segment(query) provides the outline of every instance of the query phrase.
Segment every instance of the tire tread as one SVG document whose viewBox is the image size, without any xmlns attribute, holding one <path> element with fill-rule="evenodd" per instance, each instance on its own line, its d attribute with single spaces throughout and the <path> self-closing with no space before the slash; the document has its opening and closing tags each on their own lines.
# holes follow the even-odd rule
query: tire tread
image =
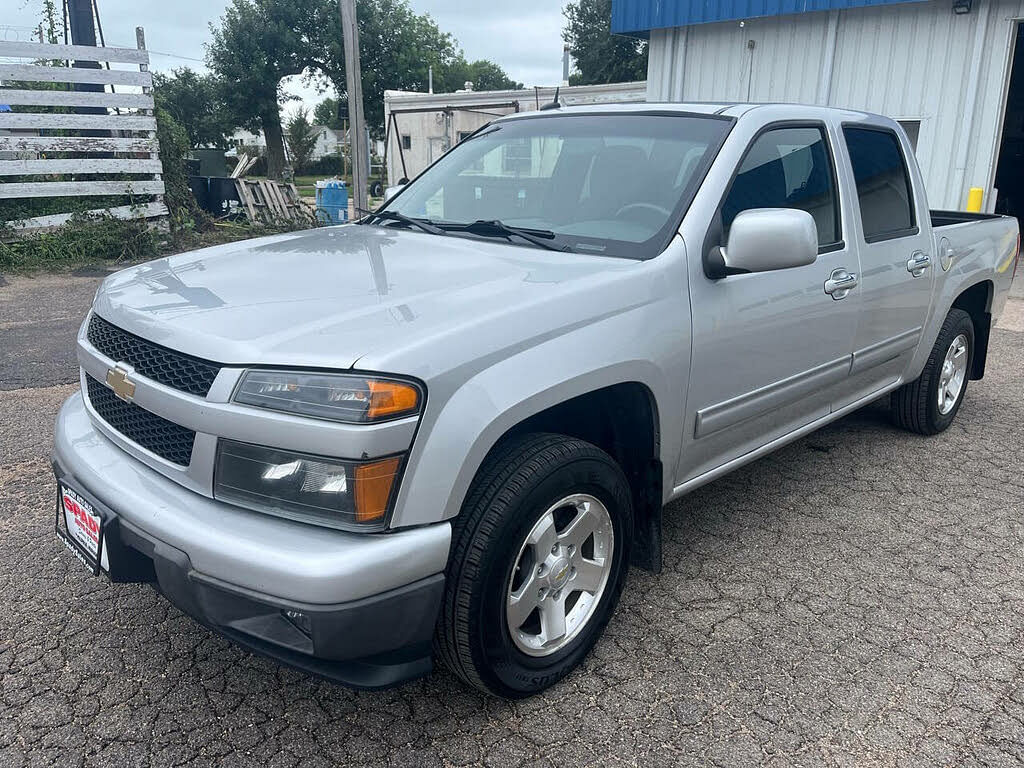
<svg viewBox="0 0 1024 768">
<path fill-rule="evenodd" d="M 921 375 L 915 380 L 904 385 L 893 392 L 891 399 L 891 409 L 892 417 L 896 425 L 909 431 L 928 436 L 936 434 L 945 428 L 932 423 L 929 417 L 930 391 L 934 378 L 939 375 L 946 351 L 953 339 L 955 332 L 965 321 L 971 322 L 970 314 L 954 307 L 945 319 Z"/>
<path fill-rule="evenodd" d="M 485 545 L 492 537 L 520 493 L 535 479 L 572 460 L 586 458 L 611 459 L 594 445 L 578 439 L 550 433 L 533 433 L 511 438 L 492 453 L 476 476 L 460 513 L 453 521 L 452 548 L 446 573 L 447 584 L 435 635 L 435 653 L 448 668 L 466 683 L 485 692 L 495 693 L 479 674 L 469 641 L 473 613 L 472 588 L 482 572 Z"/>
</svg>

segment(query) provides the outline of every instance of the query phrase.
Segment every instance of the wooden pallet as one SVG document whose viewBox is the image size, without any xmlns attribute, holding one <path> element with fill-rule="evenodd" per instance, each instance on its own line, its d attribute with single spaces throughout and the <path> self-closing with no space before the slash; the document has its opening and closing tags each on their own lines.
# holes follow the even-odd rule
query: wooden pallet
<svg viewBox="0 0 1024 768">
<path fill-rule="evenodd" d="M 235 180 L 238 197 L 250 221 L 262 223 L 270 223 L 282 221 L 295 221 L 314 224 L 315 218 L 312 209 L 303 201 L 294 184 L 277 182 L 264 179 L 246 179 L 240 178 Z"/>
</svg>

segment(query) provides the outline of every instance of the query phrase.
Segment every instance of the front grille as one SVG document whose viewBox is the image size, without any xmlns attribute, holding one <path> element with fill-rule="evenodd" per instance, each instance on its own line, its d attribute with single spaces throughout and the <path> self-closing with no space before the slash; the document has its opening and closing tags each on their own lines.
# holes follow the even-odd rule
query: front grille
<svg viewBox="0 0 1024 768">
<path fill-rule="evenodd" d="M 93 408 L 100 417 L 115 430 L 130 440 L 164 459 L 186 467 L 190 462 L 195 436 L 195 432 L 173 423 L 134 404 L 121 400 L 107 386 L 86 374 L 88 398 Z"/>
<path fill-rule="evenodd" d="M 94 314 L 87 329 L 87 337 L 91 345 L 111 359 L 131 365 L 138 374 L 172 388 L 195 395 L 205 397 L 220 370 L 219 365 L 172 350 L 146 340 L 120 329 Z"/>
</svg>

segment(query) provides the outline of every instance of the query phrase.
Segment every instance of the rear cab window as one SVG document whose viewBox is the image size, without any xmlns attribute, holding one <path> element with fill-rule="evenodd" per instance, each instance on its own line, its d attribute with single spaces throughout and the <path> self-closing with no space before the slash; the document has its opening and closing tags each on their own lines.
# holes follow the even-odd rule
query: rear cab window
<svg viewBox="0 0 1024 768">
<path fill-rule="evenodd" d="M 869 243 L 916 235 L 919 231 L 916 222 L 912 189 L 907 164 L 897 135 L 890 129 L 844 125 L 843 132 L 849 155 L 856 186 L 859 207 L 865 240 Z"/>
</svg>

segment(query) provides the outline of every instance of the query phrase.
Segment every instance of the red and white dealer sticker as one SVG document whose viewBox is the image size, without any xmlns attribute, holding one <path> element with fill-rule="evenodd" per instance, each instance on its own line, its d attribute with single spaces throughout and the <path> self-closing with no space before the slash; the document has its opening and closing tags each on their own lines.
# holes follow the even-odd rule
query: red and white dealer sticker
<svg viewBox="0 0 1024 768">
<path fill-rule="evenodd" d="M 60 485 L 61 501 L 67 530 L 72 539 L 80 546 L 94 563 L 100 550 L 101 518 L 93 509 L 92 505 L 73 490 L 62 484 Z M 101 556 L 100 566 L 104 571 L 109 569 L 106 547 L 104 547 Z M 91 568 L 91 564 L 85 563 Z"/>
</svg>

